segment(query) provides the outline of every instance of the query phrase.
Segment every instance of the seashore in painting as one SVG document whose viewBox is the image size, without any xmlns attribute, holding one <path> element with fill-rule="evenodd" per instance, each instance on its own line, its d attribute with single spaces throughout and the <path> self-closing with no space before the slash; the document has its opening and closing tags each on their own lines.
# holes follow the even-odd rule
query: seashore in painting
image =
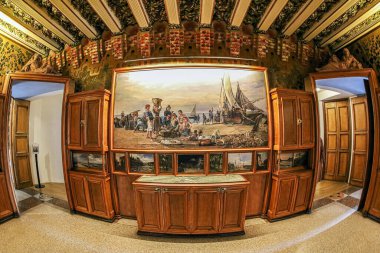
<svg viewBox="0 0 380 253">
<path fill-rule="evenodd" d="M 185 68 L 151 69 L 118 73 L 116 79 L 114 113 L 114 148 L 129 149 L 163 150 L 180 149 L 191 149 L 240 148 L 264 147 L 268 145 L 268 124 L 267 93 L 264 72 L 250 69 L 237 69 L 205 67 L 203 68 Z"/>
</svg>

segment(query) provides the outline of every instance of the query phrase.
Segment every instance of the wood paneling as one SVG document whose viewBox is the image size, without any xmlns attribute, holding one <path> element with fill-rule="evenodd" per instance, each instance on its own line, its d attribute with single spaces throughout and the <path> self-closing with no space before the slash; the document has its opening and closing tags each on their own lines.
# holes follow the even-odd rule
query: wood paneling
<svg viewBox="0 0 380 253">
<path fill-rule="evenodd" d="M 340 181 L 347 181 L 350 167 L 350 149 L 351 145 L 350 130 L 350 112 L 348 100 L 339 100 L 341 101 L 325 102 L 324 105 L 325 142 L 326 144 L 326 164 L 324 174 L 324 179 Z"/>
<path fill-rule="evenodd" d="M 159 183 L 155 184 L 136 182 L 134 184 L 137 216 L 139 231 L 172 234 L 210 234 L 239 232 L 244 231 L 244 224 L 246 213 L 246 203 L 248 182 L 238 182 L 234 183 L 209 185 L 195 184 L 189 184 L 182 186 L 181 184 L 171 185 Z"/>
<path fill-rule="evenodd" d="M 11 145 L 15 176 L 15 181 L 16 189 L 20 189 L 32 186 L 33 184 L 31 172 L 29 148 L 29 110 L 30 102 L 23 100 L 13 100 L 12 105 L 12 118 L 11 122 L 12 126 L 12 140 Z"/>
<path fill-rule="evenodd" d="M 118 200 L 120 212 L 119 214 L 125 217 L 129 217 L 134 218 L 136 217 L 135 200 L 135 197 L 132 184 L 136 179 L 140 177 L 141 176 L 129 175 L 115 175 L 116 179 L 116 184 Z"/>
<path fill-rule="evenodd" d="M 67 120 L 68 124 L 67 128 L 68 134 L 67 133 L 68 140 L 68 146 L 72 148 L 75 147 L 81 147 L 82 143 L 81 138 L 81 132 L 82 104 L 82 100 L 80 99 L 74 99 L 72 98 L 68 103 L 67 107 L 68 109 L 67 118 L 69 119 Z"/>
<path fill-rule="evenodd" d="M 75 209 L 82 212 L 88 213 L 90 210 L 89 211 L 89 206 L 86 195 L 87 195 L 86 190 L 86 186 L 85 177 L 82 176 L 70 175 L 71 190 L 72 192 Z"/>
<path fill-rule="evenodd" d="M 245 175 L 244 176 L 250 183 L 248 187 L 247 207 L 246 214 L 248 216 L 257 216 L 262 214 L 266 211 L 265 208 L 267 194 L 270 177 L 270 173 L 259 173 L 261 174 Z"/>
<path fill-rule="evenodd" d="M 369 136 L 369 117 L 368 112 L 367 97 L 356 97 L 351 100 L 352 105 L 353 125 L 353 142 L 354 140 L 352 155 L 353 156 L 352 161 L 351 173 L 350 180 L 350 184 L 361 187 L 363 187 L 365 179 L 368 162 Z"/>
<path fill-rule="evenodd" d="M 283 121 L 282 123 L 283 127 L 283 146 L 286 147 L 297 147 L 298 143 L 298 138 L 297 131 L 294 130 L 297 129 L 297 97 L 284 97 L 286 98 L 282 98 L 282 112 L 284 116 L 282 117 Z"/>
<path fill-rule="evenodd" d="M 11 203 L 9 198 L 9 194 L 7 189 L 4 174 L 0 174 L 0 220 L 9 216 L 13 214 Z"/>
</svg>

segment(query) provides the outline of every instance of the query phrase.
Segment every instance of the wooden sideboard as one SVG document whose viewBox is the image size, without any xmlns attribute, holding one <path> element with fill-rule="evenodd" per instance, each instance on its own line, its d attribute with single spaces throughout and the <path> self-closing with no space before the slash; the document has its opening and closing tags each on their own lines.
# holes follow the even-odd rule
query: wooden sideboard
<svg viewBox="0 0 380 253">
<path fill-rule="evenodd" d="M 246 213 L 247 197 L 247 190 L 249 183 L 240 175 L 216 175 L 212 176 L 142 176 L 133 183 L 135 195 L 136 211 L 139 233 L 142 234 L 190 234 L 194 235 L 209 234 L 228 234 L 232 233 L 243 234 Z"/>
</svg>

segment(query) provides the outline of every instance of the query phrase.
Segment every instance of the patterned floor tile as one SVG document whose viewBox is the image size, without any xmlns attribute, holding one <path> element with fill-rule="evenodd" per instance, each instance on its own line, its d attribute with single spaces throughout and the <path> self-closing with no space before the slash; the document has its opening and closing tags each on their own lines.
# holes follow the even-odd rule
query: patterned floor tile
<svg viewBox="0 0 380 253">
<path fill-rule="evenodd" d="M 343 192 L 340 192 L 336 193 L 332 195 L 331 195 L 328 197 L 334 201 L 337 201 L 344 198 L 348 196 L 348 195 Z"/>
<path fill-rule="evenodd" d="M 24 200 L 18 202 L 18 206 L 21 213 L 40 204 L 43 203 L 43 202 L 36 198 L 32 197 L 31 197 Z"/>
<path fill-rule="evenodd" d="M 335 201 L 330 198 L 326 197 L 327 198 L 324 198 L 317 200 L 313 202 L 313 206 L 312 209 L 316 209 L 329 204 L 334 202 Z"/>
<path fill-rule="evenodd" d="M 62 208 L 67 209 L 69 209 L 69 205 L 67 201 L 55 198 L 53 198 L 47 202 L 50 203 Z"/>
<path fill-rule="evenodd" d="M 340 203 L 351 208 L 356 209 L 358 208 L 360 200 L 356 198 L 349 196 L 347 196 L 347 197 L 338 201 Z"/>
<path fill-rule="evenodd" d="M 345 194 L 349 195 L 361 189 L 360 187 L 352 186 L 349 187 L 349 188 L 343 191 Z"/>
<path fill-rule="evenodd" d="M 349 195 L 350 196 L 355 198 L 360 199 L 362 194 L 362 189 L 361 189 L 357 191 L 356 191 Z"/>
<path fill-rule="evenodd" d="M 32 196 L 33 196 L 39 193 L 39 191 L 31 187 L 29 188 L 20 189 L 20 191 L 22 191 Z"/>
<path fill-rule="evenodd" d="M 23 191 L 19 190 L 15 190 L 16 196 L 17 201 L 21 201 L 31 197 L 31 195 Z"/>
</svg>

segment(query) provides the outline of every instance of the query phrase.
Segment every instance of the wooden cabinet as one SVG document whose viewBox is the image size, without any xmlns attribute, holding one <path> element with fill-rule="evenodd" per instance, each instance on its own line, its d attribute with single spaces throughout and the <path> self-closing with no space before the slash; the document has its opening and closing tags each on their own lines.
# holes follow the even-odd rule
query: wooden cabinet
<svg viewBox="0 0 380 253">
<path fill-rule="evenodd" d="M 315 142 L 314 130 L 315 118 L 313 93 L 297 90 L 279 89 L 275 89 L 271 91 L 271 99 L 273 110 L 274 134 L 274 149 L 277 150 L 301 149 L 312 148 Z"/>
<path fill-rule="evenodd" d="M 312 170 L 302 170 L 302 171 L 287 173 L 283 173 L 279 175 L 273 175 L 272 180 L 272 193 L 270 202 L 270 206 L 268 212 L 268 218 L 271 220 L 291 215 L 298 212 L 305 211 L 309 202 L 310 197 L 312 174 Z"/>
<path fill-rule="evenodd" d="M 135 191 L 136 210 L 139 232 L 174 234 L 205 234 L 232 233 L 244 231 L 244 224 L 246 211 L 247 191 L 248 182 L 244 181 L 243 182 L 217 185 L 185 185 L 177 184 L 173 185 L 140 183 L 139 181 L 133 183 Z"/>
<path fill-rule="evenodd" d="M 12 215 L 13 215 L 13 210 L 11 205 L 10 198 L 7 188 L 4 174 L 2 173 L 0 173 L 0 221 Z"/>
<path fill-rule="evenodd" d="M 112 219 L 114 216 L 114 211 L 112 205 L 111 193 L 110 186 L 110 178 L 101 176 L 87 175 L 84 173 L 70 172 L 70 183 L 71 189 L 74 205 L 74 209 L 77 211 L 100 217 L 106 219 Z"/>
<path fill-rule="evenodd" d="M 104 90 L 102 91 L 92 91 L 76 93 L 68 96 L 67 115 L 67 140 L 68 148 L 74 150 L 99 151 L 108 150 L 108 140 L 107 136 L 108 126 L 108 116 L 110 95 L 109 91 Z"/>
</svg>

